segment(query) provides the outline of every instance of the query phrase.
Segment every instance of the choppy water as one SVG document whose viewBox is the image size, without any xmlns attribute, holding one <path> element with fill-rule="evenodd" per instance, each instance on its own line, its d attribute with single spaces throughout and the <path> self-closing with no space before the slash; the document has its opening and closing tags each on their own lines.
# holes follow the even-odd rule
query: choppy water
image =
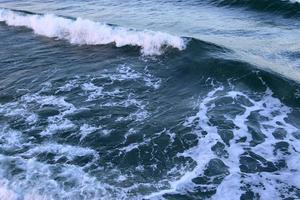
<svg viewBox="0 0 300 200">
<path fill-rule="evenodd" d="M 300 193 L 300 41 L 300 4 L 296 1 L 268 0 L 256 0 L 158 1 L 154 0 L 130 1 L 48 1 L 28 0 L 14 2 L 0 0 L 0 194 L 0 200 L 97 199 L 169 199 L 300 199 Z"/>
</svg>

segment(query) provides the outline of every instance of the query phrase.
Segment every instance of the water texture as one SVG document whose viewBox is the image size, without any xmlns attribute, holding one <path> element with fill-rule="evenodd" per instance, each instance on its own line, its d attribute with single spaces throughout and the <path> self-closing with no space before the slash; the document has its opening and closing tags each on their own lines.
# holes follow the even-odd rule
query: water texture
<svg viewBox="0 0 300 200">
<path fill-rule="evenodd" d="M 8 1 L 0 0 L 0 200 L 109 200 L 113 199 L 134 200 L 263 199 L 300 199 L 300 193 L 300 70 L 300 5 L 299 1 L 275 0 L 199 0 L 183 1 L 168 0 L 96 1 L 44 1 L 36 0 Z"/>
</svg>

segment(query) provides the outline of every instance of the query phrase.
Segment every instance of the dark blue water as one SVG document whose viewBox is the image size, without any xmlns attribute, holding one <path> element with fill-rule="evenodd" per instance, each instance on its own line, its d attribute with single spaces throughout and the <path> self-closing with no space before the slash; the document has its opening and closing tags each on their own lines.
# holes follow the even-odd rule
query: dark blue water
<svg viewBox="0 0 300 200">
<path fill-rule="evenodd" d="M 300 173 L 298 165 L 300 158 L 300 65 L 299 22 L 300 4 L 296 1 L 266 0 L 258 1 L 254 0 L 236 1 L 225 0 L 189 1 L 99 1 L 22 1 L 14 2 L 1 0 L 0 5 L 0 185 L 0 200 L 79 199 L 229 199 L 300 199 Z"/>
</svg>

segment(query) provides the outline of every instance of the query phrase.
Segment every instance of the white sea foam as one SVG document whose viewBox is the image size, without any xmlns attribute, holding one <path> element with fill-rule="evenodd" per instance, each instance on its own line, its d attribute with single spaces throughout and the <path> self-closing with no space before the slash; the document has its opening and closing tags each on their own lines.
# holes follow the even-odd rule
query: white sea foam
<svg viewBox="0 0 300 200">
<path fill-rule="evenodd" d="M 114 82 L 131 81 L 137 82 L 139 84 L 144 82 L 145 86 L 150 88 L 157 89 L 160 87 L 161 80 L 153 75 L 145 68 L 145 72 L 139 72 L 135 70 L 129 65 L 123 64 L 118 65 L 115 73 L 102 74 L 98 77 L 92 78 L 91 81 L 80 84 L 81 89 L 88 95 L 87 101 L 91 101 L 99 99 L 113 99 L 116 97 L 122 97 L 126 92 L 127 88 L 121 88 L 117 87 L 108 90 L 106 86 L 113 86 Z M 110 79 L 106 82 L 100 85 L 92 82 L 102 79 Z M 70 89 L 70 85 L 68 82 L 66 85 L 60 88 L 66 88 Z M 115 105 L 117 104 L 119 103 L 115 103 Z"/>
<path fill-rule="evenodd" d="M 268 88 L 261 100 L 257 101 L 250 98 L 245 94 L 241 92 L 230 92 L 226 95 L 235 99 L 239 97 L 244 97 L 251 102 L 252 106 L 244 106 L 246 112 L 231 119 L 237 128 L 233 130 L 234 136 L 230 143 L 230 148 L 225 149 L 229 152 L 229 158 L 225 162 L 229 167 L 230 173 L 217 188 L 217 192 L 213 199 L 226 199 L 239 198 L 242 192 L 241 189 L 241 180 L 246 184 L 250 185 L 252 191 L 260 195 L 261 199 L 281 199 L 280 195 L 284 192 L 287 196 L 292 195 L 287 193 L 286 189 L 291 186 L 300 187 L 299 182 L 290 180 L 296 180 L 292 177 L 300 178 L 300 174 L 298 170 L 294 170 L 294 163 L 286 168 L 276 173 L 261 172 L 260 174 L 250 174 L 242 176 L 239 167 L 239 159 L 240 155 L 250 149 L 251 151 L 269 161 L 275 162 L 283 158 L 282 156 L 274 155 L 274 145 L 278 142 L 272 134 L 277 128 L 283 128 L 287 133 L 287 138 L 283 141 L 287 141 L 294 149 L 289 149 L 290 155 L 285 157 L 288 164 L 290 160 L 299 159 L 299 141 L 292 137 L 292 132 L 299 130 L 292 125 L 286 122 L 290 109 L 279 101 L 280 100 L 273 97 L 271 92 Z M 253 138 L 251 136 L 247 125 L 248 118 L 252 112 L 259 112 L 259 114 L 265 118 L 260 121 L 260 129 L 266 138 L 267 140 L 253 147 L 250 147 L 250 143 Z M 243 144 L 236 143 L 237 139 L 247 136 L 247 141 Z M 228 115 L 226 119 L 230 119 Z"/>
<path fill-rule="evenodd" d="M 170 181 L 169 189 L 161 190 L 146 197 L 148 199 L 163 199 L 164 194 L 193 192 L 197 184 L 192 181 L 195 177 L 202 176 L 210 160 L 216 158 L 220 159 L 228 167 L 229 173 L 219 185 L 215 186 L 216 194 L 212 196 L 212 199 L 239 199 L 247 187 L 263 199 L 281 199 L 283 193 L 287 197 L 294 199 L 298 198 L 294 192 L 290 192 L 292 187 L 300 188 L 300 171 L 297 167 L 296 161 L 300 159 L 300 143 L 298 139 L 294 138 L 292 133 L 300 130 L 286 121 L 291 109 L 283 104 L 280 100 L 274 97 L 270 89 L 266 90 L 265 94 L 261 96 L 260 100 L 251 98 L 243 92 L 235 91 L 224 92 L 222 86 L 210 92 L 201 102 L 199 106 L 199 111 L 193 116 L 188 117 L 184 125 L 188 127 L 194 128 L 194 132 L 198 137 L 198 144 L 179 155 L 192 158 L 197 164 L 194 169 L 183 174 L 179 179 Z M 247 99 L 248 103 L 242 104 L 244 111 L 233 116 L 229 115 L 225 115 L 226 120 L 232 121 L 235 127 L 231 129 L 233 137 L 230 141 L 230 145 L 224 147 L 229 156 L 225 157 L 218 156 L 212 151 L 212 147 L 218 142 L 223 142 L 222 138 L 218 135 L 221 128 L 213 125 L 210 121 L 212 117 L 210 113 L 218 109 L 215 103 L 218 98 L 231 98 L 233 102 L 237 102 L 241 98 Z M 275 172 L 264 171 L 257 173 L 246 173 L 240 170 L 240 161 L 241 155 L 250 151 L 270 162 L 276 163 L 282 159 L 286 161 L 287 167 L 279 169 Z M 255 145 L 251 143 L 254 139 L 251 134 L 248 123 L 250 117 L 254 112 L 260 115 L 258 128 L 266 139 Z M 288 153 L 275 149 L 277 142 L 285 142 L 289 144 Z M 286 132 L 285 137 L 279 140 L 273 136 L 274 131 L 280 128 Z M 242 138 L 246 138 L 244 142 L 237 141 Z M 202 130 L 208 133 L 205 135 L 201 134 Z M 265 164 L 258 161 L 262 166 L 266 167 Z M 218 90 L 223 92 L 218 94 Z"/>
<path fill-rule="evenodd" d="M 87 124 L 83 124 L 80 128 L 80 132 L 79 134 L 81 135 L 80 140 L 81 141 L 85 138 L 90 134 L 98 130 L 99 128 L 100 127 L 95 127 Z"/>
<path fill-rule="evenodd" d="M 92 149 L 75 146 L 73 146 L 65 144 L 47 143 L 48 144 L 42 144 L 33 148 L 30 149 L 26 152 L 22 154 L 22 155 L 33 158 L 42 153 L 50 153 L 55 154 L 55 160 L 59 160 L 60 158 L 64 156 L 65 157 L 69 160 L 73 160 L 74 158 L 79 157 L 91 155 L 95 158 L 98 158 L 97 152 Z"/>
<path fill-rule="evenodd" d="M 82 90 L 87 91 L 85 92 L 89 93 L 89 97 L 88 97 L 87 101 L 91 101 L 97 99 L 99 97 L 100 97 L 104 96 L 103 91 L 103 87 L 101 87 L 97 86 L 92 83 L 85 83 L 81 85 Z"/>
<path fill-rule="evenodd" d="M 73 44 L 78 44 L 97 45 L 113 43 L 118 47 L 120 47 L 128 45 L 141 47 L 142 53 L 146 55 L 160 55 L 164 46 L 168 46 L 182 50 L 185 48 L 185 43 L 184 39 L 166 33 L 149 31 L 137 31 L 120 27 L 116 27 L 101 23 L 79 18 L 73 20 L 49 14 L 45 15 L 29 15 L 5 9 L 0 9 L 0 21 L 4 21 L 7 25 L 14 26 L 23 26 L 32 29 L 36 34 L 48 37 L 60 39 L 65 39 L 69 41 Z"/>
<path fill-rule="evenodd" d="M 40 133 L 42 136 L 46 136 L 55 134 L 60 131 L 67 130 L 69 130 L 76 127 L 76 125 L 70 120 L 64 117 L 67 115 L 72 113 L 78 109 L 73 105 L 73 104 L 66 101 L 65 101 L 64 97 L 59 97 L 51 95 L 50 96 L 35 94 L 28 94 L 21 97 L 21 101 L 27 103 L 27 104 L 32 103 L 34 103 L 40 105 L 40 107 L 47 106 L 51 105 L 57 108 L 59 112 L 57 115 L 51 116 L 47 118 L 48 124 L 48 126 Z"/>
<path fill-rule="evenodd" d="M 13 191 L 9 189 L 4 181 L 0 180 L 0 199 L 3 200 L 17 200 L 17 196 L 16 195 Z"/>
<path fill-rule="evenodd" d="M 84 140 L 87 136 L 97 131 L 97 132 L 101 134 L 97 136 L 99 136 L 106 137 L 110 135 L 114 130 L 115 129 L 107 129 L 106 127 L 102 126 L 97 126 L 97 127 L 89 125 L 90 124 L 83 124 L 80 128 L 79 135 L 80 133 L 80 141 Z"/>
<path fill-rule="evenodd" d="M 106 103 L 105 106 L 121 106 L 127 108 L 125 107 L 133 106 L 137 108 L 135 112 L 131 112 L 128 116 L 124 117 L 118 117 L 116 121 L 128 121 L 132 120 L 140 122 L 145 120 L 146 119 L 150 116 L 150 113 L 147 111 L 146 106 L 142 101 L 135 99 L 133 93 L 129 94 L 127 99 L 124 101 L 118 102 L 114 102 Z"/>
<path fill-rule="evenodd" d="M 39 162 L 34 159 L 24 159 L 20 157 L 6 156 L 0 155 L 0 200 L 15 200 L 19 199 L 32 200 L 43 200 L 66 199 L 72 199 L 95 200 L 100 199 L 104 200 L 115 199 L 125 199 L 126 195 L 126 190 L 123 190 L 102 182 L 85 172 L 82 167 L 67 164 L 61 165 L 52 165 Z M 14 163 L 18 169 L 22 169 L 19 176 L 15 176 L 8 180 L 5 178 L 9 173 L 9 167 L 10 163 Z M 72 154 L 72 148 L 64 153 Z M 61 150 L 54 148 L 56 152 L 61 152 Z"/>
<path fill-rule="evenodd" d="M 7 181 L 0 180 L 0 199 L 3 200 L 15 200 L 19 199 L 18 196 L 18 194 L 14 191 L 10 189 L 7 185 Z M 45 196 L 43 196 L 34 191 L 29 192 L 31 193 L 27 193 L 23 195 L 23 199 L 26 200 L 51 200 Z M 52 197 L 51 199 L 52 200 Z"/>
<path fill-rule="evenodd" d="M 0 125 L 0 143 L 2 144 L 0 148 L 2 148 L 6 150 L 11 150 L 16 149 L 22 147 L 23 143 L 22 138 L 22 133 L 19 131 L 13 130 L 8 127 L 9 126 L 4 126 Z"/>
<path fill-rule="evenodd" d="M 217 128 L 209 125 L 209 119 L 207 113 L 210 107 L 215 105 L 207 105 L 217 97 L 214 97 L 215 93 L 224 88 L 220 87 L 210 92 L 209 93 L 206 98 L 204 98 L 199 107 L 199 112 L 194 116 L 188 117 L 184 125 L 189 127 L 195 124 L 195 123 L 209 133 L 205 139 L 201 139 L 201 133 L 197 131 L 195 132 L 198 137 L 198 144 L 194 147 L 186 151 L 179 156 L 190 157 L 195 161 L 196 161 L 197 165 L 193 170 L 186 173 L 181 177 L 177 180 L 170 182 L 170 189 L 163 190 L 155 193 L 153 193 L 146 197 L 148 199 L 162 199 L 162 195 L 169 193 L 184 193 L 187 191 L 193 191 L 195 184 L 191 181 L 201 174 L 204 170 L 206 165 L 211 159 L 215 157 L 212 151 L 210 151 L 211 147 L 220 139 L 220 137 L 217 132 Z"/>
<path fill-rule="evenodd" d="M 68 92 L 72 90 L 77 87 L 78 87 L 77 79 L 73 79 L 73 80 L 68 81 L 66 84 L 60 87 L 59 88 L 57 92 L 61 91 L 64 92 Z"/>
<path fill-rule="evenodd" d="M 17 102 L 11 102 L 13 103 L 0 104 L 0 114 L 7 117 L 13 117 L 22 118 L 27 123 L 31 125 L 33 125 L 38 120 L 38 116 L 34 113 L 33 113 L 28 109 L 26 105 L 21 105 Z"/>
<path fill-rule="evenodd" d="M 42 106 L 47 105 L 52 105 L 62 109 L 62 110 L 70 112 L 74 111 L 76 109 L 73 104 L 69 103 L 65 101 L 64 97 L 50 96 L 36 94 L 32 94 L 32 95 L 27 94 L 27 95 L 22 96 L 21 100 L 26 102 L 29 103 L 34 102 Z"/>
<path fill-rule="evenodd" d="M 64 119 L 54 118 L 49 120 L 50 123 L 46 129 L 40 133 L 40 135 L 45 136 L 47 136 L 55 134 L 59 132 L 60 131 L 69 130 L 75 127 L 75 126 L 70 120 L 66 119 Z"/>
<path fill-rule="evenodd" d="M 144 72 L 139 72 L 133 69 L 130 65 L 122 64 L 117 66 L 117 73 L 111 74 L 108 75 L 110 76 L 103 76 L 112 80 L 113 81 L 122 81 L 127 80 L 142 81 L 144 82 L 146 86 L 151 87 L 155 89 L 158 89 L 160 86 L 161 80 L 158 78 L 152 75 L 146 67 L 145 68 Z"/>
</svg>

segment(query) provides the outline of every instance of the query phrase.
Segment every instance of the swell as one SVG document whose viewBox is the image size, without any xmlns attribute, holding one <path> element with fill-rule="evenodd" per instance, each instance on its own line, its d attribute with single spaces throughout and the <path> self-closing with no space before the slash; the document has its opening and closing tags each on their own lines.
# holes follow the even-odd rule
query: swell
<svg viewBox="0 0 300 200">
<path fill-rule="evenodd" d="M 163 53 L 165 49 L 169 47 L 181 50 L 185 49 L 186 43 L 186 39 L 161 32 L 157 32 L 146 30 L 140 31 L 111 25 L 80 18 L 73 19 L 49 14 L 37 14 L 28 12 L 6 9 L 0 9 L 0 20 L 10 26 L 22 27 L 26 27 L 33 30 L 35 34 L 36 34 L 52 38 L 68 40 L 71 44 L 88 45 L 104 45 L 113 43 L 116 47 L 131 46 L 137 46 L 141 48 L 141 52 L 145 55 L 159 55 Z"/>
<path fill-rule="evenodd" d="M 300 72 L 296 69 L 287 70 L 284 66 L 273 67 L 267 66 L 262 66 L 252 61 L 256 59 L 244 60 L 231 56 L 236 53 L 225 47 L 215 44 L 197 39 L 196 38 L 175 36 L 167 33 L 150 31 L 148 30 L 138 30 L 121 27 L 111 24 L 102 23 L 80 18 L 73 18 L 48 14 L 44 14 L 34 13 L 27 11 L 0 8 L 0 22 L 3 22 L 10 26 L 23 27 L 29 28 L 36 34 L 56 39 L 68 40 L 71 44 L 86 45 L 104 45 L 113 44 L 117 47 L 121 47 L 128 46 L 135 51 L 138 46 L 143 55 L 160 55 L 171 51 L 167 51 L 174 49 L 182 51 L 179 57 L 183 56 L 183 58 L 195 61 L 196 62 L 204 57 L 223 58 L 225 57 L 233 63 L 236 61 L 244 63 L 245 68 L 249 64 L 254 68 L 258 68 L 264 71 L 273 72 L 272 75 L 277 75 L 300 83 Z M 233 0 L 220 0 L 223 2 Z M 174 56 L 178 57 L 178 53 Z"/>
<path fill-rule="evenodd" d="M 300 17 L 300 2 L 296 0 L 211 0 L 211 1 L 214 5 L 221 6 L 236 7 L 240 7 L 257 11 L 266 12 L 282 15 L 285 17 Z"/>
<path fill-rule="evenodd" d="M 73 18 L 59 15 L 35 13 L 28 11 L 18 10 L 14 9 L 0 8 L 0 22 L 4 22 L 7 26 L 24 27 L 31 29 L 35 34 L 51 38 L 66 40 L 72 44 L 87 45 L 104 45 L 113 44 L 117 47 L 131 46 L 132 47 L 140 47 L 142 55 L 160 55 L 167 52 L 168 49 L 176 49 L 180 51 L 184 50 L 191 56 L 197 56 L 199 52 L 222 53 L 230 52 L 230 50 L 225 47 L 195 38 L 175 36 L 170 34 L 158 31 L 142 30 L 138 30 L 117 26 L 119 25 L 91 21 L 91 20 L 79 18 Z"/>
</svg>

